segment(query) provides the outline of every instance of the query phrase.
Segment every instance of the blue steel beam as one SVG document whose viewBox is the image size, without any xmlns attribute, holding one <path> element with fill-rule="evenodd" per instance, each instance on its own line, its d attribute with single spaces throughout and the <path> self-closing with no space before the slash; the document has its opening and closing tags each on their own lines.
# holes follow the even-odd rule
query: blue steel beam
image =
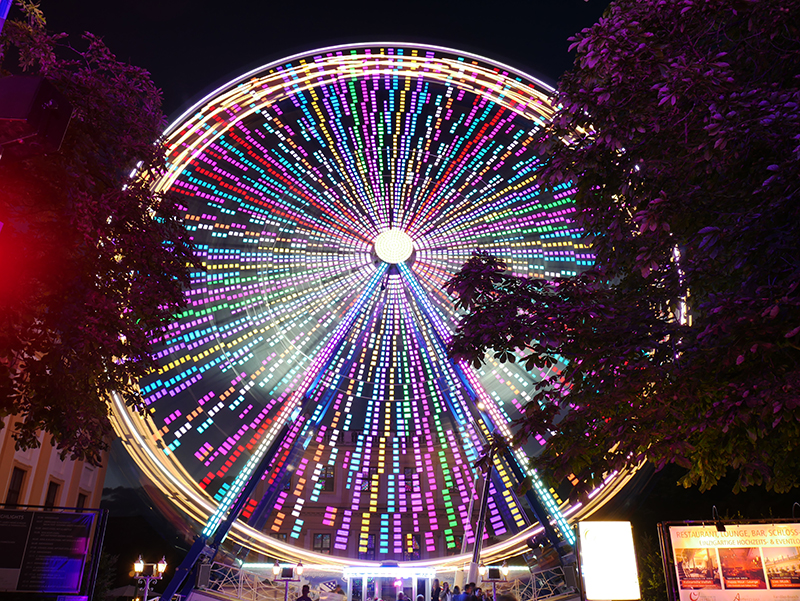
<svg viewBox="0 0 800 601">
<path fill-rule="evenodd" d="M 560 542 L 565 541 L 570 542 L 572 533 L 562 516 L 552 514 L 539 497 L 543 490 L 539 491 L 539 486 L 524 493 L 537 520 L 541 523 L 550 542 L 559 553 L 563 555 Z M 444 332 L 440 332 L 441 327 L 436 327 L 440 322 L 433 314 L 433 307 L 419 284 L 410 268 L 404 264 L 399 264 L 399 271 L 406 280 L 419 306 L 430 322 L 432 327 L 434 340 L 440 345 L 446 354 L 446 344 L 444 340 Z M 520 484 L 525 478 L 524 471 L 516 458 L 507 448 L 502 456 Z M 465 387 L 473 401 L 478 402 L 477 394 L 460 365 L 448 357 L 452 368 Z M 491 424 L 494 428 L 494 423 L 489 415 L 473 406 L 469 411 L 477 411 L 486 424 Z M 551 524 L 551 517 L 559 525 L 562 532 L 562 538 Z"/>
<path fill-rule="evenodd" d="M 285 422 L 277 436 L 264 438 L 236 477 L 204 529 L 196 539 L 189 552 L 166 587 L 162 597 L 169 600 L 183 584 L 182 592 L 190 590 L 193 584 L 189 577 L 201 556 L 208 555 L 212 559 L 248 500 L 263 475 L 269 468 L 274 458 L 306 404 L 311 390 L 319 384 L 323 373 L 327 370 L 365 304 L 377 288 L 382 276 L 388 271 L 388 265 L 382 264 L 370 278 L 364 290 L 342 319 L 323 349 L 322 361 L 315 374 L 307 373 L 300 390 L 291 395 L 284 406 Z M 302 394 L 297 407 L 291 407 L 291 401 Z"/>
</svg>

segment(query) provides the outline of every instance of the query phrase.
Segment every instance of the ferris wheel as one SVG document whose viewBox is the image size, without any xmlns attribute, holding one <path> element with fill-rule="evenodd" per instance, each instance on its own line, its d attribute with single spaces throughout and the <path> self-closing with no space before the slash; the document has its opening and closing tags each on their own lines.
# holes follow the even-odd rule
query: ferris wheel
<svg viewBox="0 0 800 601">
<path fill-rule="evenodd" d="M 501 258 L 514 274 L 531 278 L 570 277 L 589 267 L 594 260 L 571 216 L 574 211 L 570 181 L 545 192 L 536 179 L 540 161 L 530 143 L 552 115 L 551 89 L 538 80 L 491 60 L 439 47 L 388 43 L 332 47 L 283 59 L 238 77 L 198 102 L 167 130 L 168 168 L 155 187 L 177 193 L 186 226 L 193 234 L 200 266 L 193 271 L 185 312 L 153 342 L 161 368 L 139 382 L 150 414 L 146 420 L 128 412 L 117 398 L 114 425 L 131 456 L 192 525 L 208 535 L 221 525 L 235 502 L 242 509 L 230 533 L 243 547 L 267 556 L 344 565 L 354 559 L 451 562 L 474 542 L 475 505 L 485 480 L 474 465 L 489 435 L 510 436 L 509 422 L 521 414 L 538 379 L 558 381 L 559 367 L 534 372 L 489 358 L 480 370 L 449 359 L 446 348 L 459 317 L 443 285 L 477 249 Z M 542 523 L 569 541 L 569 521 L 590 514 L 620 489 L 631 474 L 614 473 L 582 505 L 565 502 L 575 480 L 556 481 L 530 466 L 547 441 L 540 438 L 495 460 L 488 491 L 487 552 L 506 553 L 542 530 Z"/>
</svg>

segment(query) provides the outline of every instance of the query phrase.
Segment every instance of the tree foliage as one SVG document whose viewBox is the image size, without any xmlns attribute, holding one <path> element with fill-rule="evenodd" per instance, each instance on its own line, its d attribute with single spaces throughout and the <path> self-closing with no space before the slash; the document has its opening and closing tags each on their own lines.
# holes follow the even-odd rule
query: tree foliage
<svg viewBox="0 0 800 601">
<path fill-rule="evenodd" d="M 171 197 L 153 193 L 147 183 L 164 168 L 164 148 L 157 142 L 165 125 L 159 92 L 145 70 L 119 62 L 100 39 L 85 33 L 77 48 L 70 45 L 65 34 L 50 34 L 41 11 L 33 3 L 21 2 L 22 18 L 6 22 L 1 43 L 4 77 L 13 72 L 45 76 L 72 104 L 74 111 L 60 153 L 9 163 L 0 162 L 0 273 L 0 416 L 17 415 L 15 435 L 19 447 L 36 446 L 39 430 L 50 431 L 63 454 L 97 462 L 110 432 L 106 399 L 111 391 L 119 392 L 129 405 L 142 409 L 137 379 L 154 365 L 147 340 L 184 304 L 182 286 L 187 283 L 192 244 L 178 217 L 179 207 Z M 138 176 L 130 176 L 138 164 Z"/>
<path fill-rule="evenodd" d="M 645 535 L 636 541 L 637 572 L 638 572 L 641 601 L 668 601 L 668 596 L 664 566 L 662 555 L 657 541 L 651 535 Z"/>
<path fill-rule="evenodd" d="M 561 357 L 568 363 L 558 380 L 539 385 L 535 402 L 529 404 L 518 437 L 556 432 L 540 462 L 562 477 L 574 472 L 587 488 L 612 471 L 647 460 L 660 467 L 673 462 L 688 468 L 682 484 L 710 488 L 730 469 L 737 474 L 735 491 L 754 484 L 785 491 L 800 484 L 800 296 L 800 197 L 800 3 L 796 0 L 620 0 L 611 4 L 600 22 L 570 39 L 577 54 L 575 65 L 559 82 L 556 116 L 534 143 L 546 161 L 538 176 L 544 186 L 570 179 L 576 183 L 576 218 L 596 256 L 596 266 L 574 279 L 554 281 L 516 279 L 504 271 L 502 263 L 478 252 L 447 285 L 467 311 L 451 346 L 452 355 L 480 363 L 489 348 L 501 359 L 525 358 L 528 366 L 552 366 Z"/>
</svg>

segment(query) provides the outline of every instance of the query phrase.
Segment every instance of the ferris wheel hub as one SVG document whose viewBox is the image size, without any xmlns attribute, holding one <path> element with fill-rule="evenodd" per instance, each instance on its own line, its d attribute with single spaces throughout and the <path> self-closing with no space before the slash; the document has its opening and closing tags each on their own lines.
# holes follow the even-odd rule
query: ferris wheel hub
<svg viewBox="0 0 800 601">
<path fill-rule="evenodd" d="M 410 258 L 414 251 L 414 244 L 412 238 L 405 232 L 399 229 L 392 228 L 381 233 L 374 239 L 374 249 L 377 256 L 383 261 L 390 264 L 396 264 L 405 262 Z"/>
</svg>

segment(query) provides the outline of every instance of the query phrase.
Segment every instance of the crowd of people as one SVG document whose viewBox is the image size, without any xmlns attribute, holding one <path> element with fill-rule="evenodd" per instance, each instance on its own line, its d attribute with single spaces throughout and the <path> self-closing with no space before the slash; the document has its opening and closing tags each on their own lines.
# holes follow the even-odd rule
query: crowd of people
<svg viewBox="0 0 800 601">
<path fill-rule="evenodd" d="M 401 591 L 397 593 L 396 600 L 390 597 L 384 600 L 378 597 L 372 598 L 368 597 L 365 601 L 517 601 L 515 597 L 507 593 L 498 593 L 494 600 L 491 589 L 484 591 L 473 583 L 466 584 L 462 592 L 459 586 L 454 586 L 451 590 L 449 582 L 440 583 L 439 579 L 434 579 L 432 585 L 430 594 L 427 598 L 422 594 L 417 595 L 416 599 L 407 596 Z M 320 593 L 319 597 L 320 601 L 346 601 L 346 592 L 338 586 L 331 593 Z M 314 601 L 310 594 L 308 585 L 302 585 L 302 595 L 294 601 Z"/>
<path fill-rule="evenodd" d="M 492 591 L 484 591 L 473 583 L 466 584 L 462 592 L 457 584 L 451 591 L 449 583 L 446 582 L 440 583 L 438 579 L 434 579 L 429 600 L 423 594 L 417 595 L 416 601 L 493 601 L 492 595 Z M 512 595 L 504 594 L 498 594 L 495 601 L 517 601 Z M 397 595 L 397 601 L 413 601 L 401 591 Z"/>
</svg>

